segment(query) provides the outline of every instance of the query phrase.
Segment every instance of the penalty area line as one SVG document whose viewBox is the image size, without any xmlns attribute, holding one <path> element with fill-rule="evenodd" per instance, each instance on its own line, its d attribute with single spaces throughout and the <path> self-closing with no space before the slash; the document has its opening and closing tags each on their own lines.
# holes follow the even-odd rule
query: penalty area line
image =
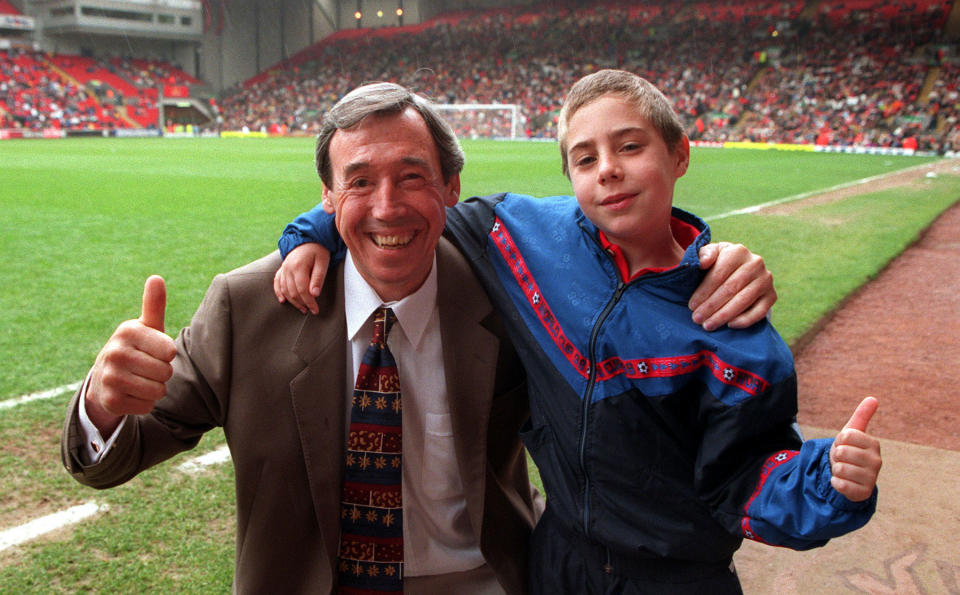
<svg viewBox="0 0 960 595">
<path fill-rule="evenodd" d="M 51 532 L 80 522 L 94 515 L 107 509 L 107 505 L 94 502 L 88 502 L 81 505 L 76 506 L 41 517 L 19 526 L 0 531 L 0 551 L 16 546 Z"/>
<path fill-rule="evenodd" d="M 24 395 L 3 401 L 0 401 L 0 410 L 11 408 L 33 401 L 49 399 L 59 395 L 65 392 L 75 392 L 81 385 L 83 381 L 78 381 L 73 383 L 50 389 Z"/>
<path fill-rule="evenodd" d="M 71 525 L 77 524 L 107 510 L 108 506 L 91 501 L 38 518 L 21 525 L 0 531 L 0 552 L 12 547 L 25 543 L 46 534 Z M 207 467 L 225 462 L 230 459 L 229 448 L 225 445 L 212 451 L 186 461 L 178 467 L 181 471 L 194 474 Z"/>
<path fill-rule="evenodd" d="M 709 222 L 739 215 L 755 213 L 764 209 L 786 203 L 800 200 L 814 196 L 880 180 L 888 176 L 900 174 L 914 170 L 929 168 L 931 164 L 926 163 L 915 166 L 872 176 L 835 185 L 831 187 L 806 192 L 726 212 L 715 215 L 704 217 L 705 221 Z"/>
<path fill-rule="evenodd" d="M 223 445 L 214 450 L 186 461 L 177 467 L 181 471 L 190 474 L 194 474 L 209 466 L 220 464 L 230 460 L 231 457 L 228 445 Z"/>
</svg>

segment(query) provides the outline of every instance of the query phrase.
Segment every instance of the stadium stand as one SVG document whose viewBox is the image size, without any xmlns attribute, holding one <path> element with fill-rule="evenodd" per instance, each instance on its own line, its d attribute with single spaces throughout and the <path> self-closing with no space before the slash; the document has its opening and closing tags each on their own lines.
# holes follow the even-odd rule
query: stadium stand
<svg viewBox="0 0 960 595">
<path fill-rule="evenodd" d="M 873 146 L 901 146 L 905 141 L 927 150 L 942 150 L 953 129 L 944 117 L 956 109 L 930 108 L 924 85 L 933 72 L 935 85 L 957 88 L 955 68 L 938 68 L 931 49 L 943 42 L 942 33 L 952 3 L 946 0 L 887 2 L 876 0 L 823 0 L 819 2 L 751 0 L 731 0 L 727 2 L 593 4 L 585 8 L 500 9 L 457 15 L 400 31 L 355 30 L 332 36 L 250 80 L 223 101 L 227 128 L 312 131 L 318 116 L 347 89 L 371 78 L 398 81 L 417 88 L 443 103 L 518 103 L 523 109 L 527 137 L 552 137 L 561 94 L 577 77 L 597 67 L 627 67 L 651 79 L 673 99 L 694 139 L 706 141 L 743 140 Z M 461 124 L 457 131 L 464 135 L 484 134 L 484 129 Z"/>
<path fill-rule="evenodd" d="M 959 57 L 955 38 L 946 34 L 952 0 L 736 0 L 567 2 L 451 13 L 423 23 L 394 28 L 341 30 L 244 82 L 221 98 L 224 129 L 313 134 L 322 113 L 350 88 L 371 80 L 388 80 L 410 85 L 441 103 L 520 105 L 523 137 L 552 138 L 563 92 L 581 75 L 603 66 L 630 69 L 650 79 L 672 98 L 693 139 L 706 142 L 742 141 L 895 147 L 906 145 L 929 151 L 957 150 Z M 189 85 L 201 83 L 169 64 L 125 58 L 97 60 L 80 56 L 52 56 L 0 50 L 0 114 L 6 127 L 150 127 L 157 122 L 157 89 L 163 85 Z M 459 112 L 454 121 L 458 134 L 466 137 L 503 135 L 505 115 L 499 112 Z"/>
<path fill-rule="evenodd" d="M 874 0 L 823 0 L 819 6 L 819 13 L 836 25 L 848 27 L 857 22 L 866 27 L 881 26 L 885 23 L 909 23 L 915 20 L 920 24 L 927 23 L 937 29 L 944 27 L 950 4 L 947 0 L 912 0 L 905 2 L 878 2 Z"/>
<path fill-rule="evenodd" d="M 10 0 L 0 0 L 0 15 L 13 15 L 17 16 L 21 14 L 19 10 L 8 1 Z"/>
<path fill-rule="evenodd" d="M 95 112 L 95 105 L 85 91 L 62 77 L 47 66 L 38 55 L 20 50 L 0 52 L 0 94 L 3 98 L 3 108 L 6 113 L 7 127 L 22 128 L 37 130 L 50 127 L 76 129 L 99 126 L 102 121 Z"/>
<path fill-rule="evenodd" d="M 0 50 L 0 115 L 3 128 L 86 130 L 156 127 L 158 118 L 157 89 L 163 85 L 192 85 L 200 82 L 174 66 L 164 63 L 118 58 L 103 60 L 73 55 L 50 55 L 18 49 Z"/>
</svg>

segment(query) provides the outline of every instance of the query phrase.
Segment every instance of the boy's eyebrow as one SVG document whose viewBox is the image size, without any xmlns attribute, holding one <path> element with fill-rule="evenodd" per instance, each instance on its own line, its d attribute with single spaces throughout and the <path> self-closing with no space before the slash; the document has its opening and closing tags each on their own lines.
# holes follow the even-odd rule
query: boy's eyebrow
<svg viewBox="0 0 960 595">
<path fill-rule="evenodd" d="M 643 126 L 627 126 L 620 129 L 615 130 L 613 136 L 619 137 L 633 132 L 639 133 L 648 134 L 649 130 Z"/>
<path fill-rule="evenodd" d="M 571 153 L 578 149 L 583 148 L 587 148 L 594 144 L 593 141 L 588 139 L 589 140 L 584 140 L 577 143 L 569 147 L 568 153 Z"/>
<path fill-rule="evenodd" d="M 649 130 L 646 127 L 630 125 L 619 129 L 614 130 L 611 136 L 617 138 L 633 133 L 649 134 Z M 586 139 L 570 146 L 568 153 L 580 148 L 586 148 L 592 146 L 595 142 L 591 139 Z"/>
</svg>

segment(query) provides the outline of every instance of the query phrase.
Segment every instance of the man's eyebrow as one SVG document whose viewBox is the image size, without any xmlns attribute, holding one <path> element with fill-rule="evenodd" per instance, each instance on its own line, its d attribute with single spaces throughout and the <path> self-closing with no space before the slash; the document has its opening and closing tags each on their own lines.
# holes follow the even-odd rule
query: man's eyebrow
<svg viewBox="0 0 960 595">
<path fill-rule="evenodd" d="M 425 159 L 417 157 L 409 156 L 405 156 L 401 158 L 404 164 L 427 168 L 430 168 L 430 163 Z"/>
<path fill-rule="evenodd" d="M 371 164 L 367 161 L 359 161 L 348 164 L 343 171 L 343 177 L 348 177 L 358 171 L 368 168 Z M 430 168 L 432 164 L 427 160 L 422 158 L 411 156 L 401 157 L 401 162 L 407 165 L 409 165 L 426 168 Z"/>
<path fill-rule="evenodd" d="M 343 177 L 348 177 L 354 173 L 365 168 L 369 167 L 369 162 L 360 161 L 358 162 L 353 162 L 349 164 L 344 168 L 343 173 Z"/>
</svg>

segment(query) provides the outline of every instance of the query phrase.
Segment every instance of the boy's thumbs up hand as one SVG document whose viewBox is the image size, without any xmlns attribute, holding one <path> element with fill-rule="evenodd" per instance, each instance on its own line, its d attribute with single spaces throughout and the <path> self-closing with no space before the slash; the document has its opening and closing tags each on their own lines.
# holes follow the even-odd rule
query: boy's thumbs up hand
<svg viewBox="0 0 960 595">
<path fill-rule="evenodd" d="M 141 318 L 127 321 L 118 326 L 99 354 L 91 372 L 90 382 L 85 396 L 88 416 L 103 434 L 110 434 L 124 415 L 149 413 L 156 402 L 166 394 L 165 382 L 172 376 L 173 371 L 171 363 L 176 353 L 174 341 L 163 332 L 166 298 L 165 280 L 158 276 L 151 276 L 144 284 Z"/>
<path fill-rule="evenodd" d="M 872 495 L 882 463 L 879 441 L 866 433 L 868 423 L 878 408 L 878 401 L 872 397 L 867 397 L 859 405 L 845 426 L 838 434 L 831 448 L 830 455 L 832 477 L 830 482 L 834 488 L 848 499 L 855 502 L 866 500 Z"/>
<path fill-rule="evenodd" d="M 867 397 L 860 403 L 852 416 L 844 427 L 844 429 L 853 429 L 862 432 L 866 432 L 867 425 L 878 408 L 878 402 L 876 398 L 872 397 Z"/>
</svg>

